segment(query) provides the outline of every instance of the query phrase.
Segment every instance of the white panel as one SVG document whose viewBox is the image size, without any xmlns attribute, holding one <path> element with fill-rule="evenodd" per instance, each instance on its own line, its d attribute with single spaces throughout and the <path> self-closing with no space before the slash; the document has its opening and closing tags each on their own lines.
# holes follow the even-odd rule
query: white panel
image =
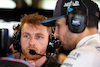
<svg viewBox="0 0 100 67">
<path fill-rule="evenodd" d="M 100 9 L 100 0 L 92 0 L 97 3 Z"/>
<path fill-rule="evenodd" d="M 12 22 L 7 22 L 3 20 L 0 19 L 0 28 L 7 28 L 9 31 L 9 37 L 12 37 L 13 35 L 14 29 L 13 31 L 13 26 L 16 24 L 20 24 L 22 22 L 10 21 Z"/>
<path fill-rule="evenodd" d="M 16 8 L 16 3 L 14 1 L 10 0 L 0 0 L 0 8 L 8 8 L 12 9 Z"/>
<path fill-rule="evenodd" d="M 50 10 L 54 10 L 56 5 L 57 0 L 42 0 L 42 4 L 41 5 L 42 9 Z"/>
</svg>

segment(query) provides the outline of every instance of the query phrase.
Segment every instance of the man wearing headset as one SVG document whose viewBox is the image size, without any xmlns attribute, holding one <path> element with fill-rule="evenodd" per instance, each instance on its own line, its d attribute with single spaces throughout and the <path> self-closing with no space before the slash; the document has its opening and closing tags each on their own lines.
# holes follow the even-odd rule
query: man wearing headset
<svg viewBox="0 0 100 67">
<path fill-rule="evenodd" d="M 50 30 L 49 32 L 50 28 L 48 27 L 46 27 L 39 23 L 42 21 L 47 19 L 48 18 L 42 15 L 37 14 L 39 13 L 33 13 L 35 14 L 24 15 L 24 16 L 21 20 L 21 25 L 19 29 L 15 35 L 14 34 L 13 41 L 14 49 L 20 52 L 22 52 L 25 57 L 25 60 L 32 64 L 33 66 L 42 67 L 59 67 L 60 65 L 52 60 L 50 55 L 48 55 L 50 56 L 46 55 L 47 45 L 48 47 L 49 38 Z M 46 57 L 47 56 L 49 57 Z"/>
<path fill-rule="evenodd" d="M 18 59 L 24 59 L 24 55 L 20 52 L 17 52 L 17 50 L 14 50 L 13 42 L 9 47 L 10 52 L 14 54 L 10 55 L 8 55 L 9 58 L 13 58 L 11 57 Z M 20 26 L 20 24 L 17 24 L 17 27 L 15 24 L 13 27 L 13 31 L 14 29 L 13 35 L 17 32 Z"/>
<path fill-rule="evenodd" d="M 56 26 L 55 33 L 54 32 L 54 37 L 58 38 L 61 42 L 61 45 L 62 43 L 64 49 L 69 50 L 73 49 L 74 48 L 76 49 L 72 50 L 65 60 L 61 66 L 62 67 L 100 67 L 100 36 L 99 36 L 97 28 L 99 15 L 99 10 L 98 5 L 91 0 L 58 0 L 56 6 L 54 13 L 54 17 L 51 18 L 53 19 L 49 19 L 45 21 L 44 21 L 40 23 L 46 26 Z M 53 21 L 56 20 L 56 22 L 55 23 L 51 21 Z"/>
</svg>

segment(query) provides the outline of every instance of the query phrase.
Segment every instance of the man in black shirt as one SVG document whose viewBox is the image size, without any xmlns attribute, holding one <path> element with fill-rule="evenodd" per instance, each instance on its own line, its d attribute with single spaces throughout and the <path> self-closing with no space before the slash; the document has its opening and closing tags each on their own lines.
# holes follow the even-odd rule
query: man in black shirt
<svg viewBox="0 0 100 67">
<path fill-rule="evenodd" d="M 21 25 L 19 29 L 15 34 L 13 38 L 13 41 L 14 49 L 20 52 L 22 52 L 25 57 L 25 60 L 32 64 L 33 66 L 42 67 L 40 66 L 45 67 L 54 67 L 52 66 L 56 67 L 59 67 L 60 65 L 51 58 L 53 56 L 47 55 L 46 54 L 47 48 L 49 40 L 50 30 L 50 28 L 48 27 L 46 27 L 39 23 L 42 21 L 47 19 L 48 18 L 42 15 L 38 15 L 40 14 L 36 13 L 34 14 L 25 15 L 21 20 Z"/>
</svg>

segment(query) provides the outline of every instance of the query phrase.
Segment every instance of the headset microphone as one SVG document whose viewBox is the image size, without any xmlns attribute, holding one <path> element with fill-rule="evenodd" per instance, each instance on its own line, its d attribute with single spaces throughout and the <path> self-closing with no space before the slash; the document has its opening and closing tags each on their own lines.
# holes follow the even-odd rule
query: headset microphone
<svg viewBox="0 0 100 67">
<path fill-rule="evenodd" d="M 29 53 L 33 55 L 37 54 L 34 50 L 30 50 Z"/>
<path fill-rule="evenodd" d="M 36 53 L 34 50 L 30 50 L 29 53 L 33 55 L 35 55 L 46 56 L 48 58 L 52 57 L 51 56 L 47 55 L 44 55 Z"/>
</svg>

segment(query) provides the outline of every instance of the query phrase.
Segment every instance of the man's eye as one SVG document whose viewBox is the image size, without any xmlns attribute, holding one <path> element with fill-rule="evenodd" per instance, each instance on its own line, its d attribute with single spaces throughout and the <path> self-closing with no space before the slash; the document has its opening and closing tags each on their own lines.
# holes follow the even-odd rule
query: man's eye
<svg viewBox="0 0 100 67">
<path fill-rule="evenodd" d="M 38 38 L 41 38 L 41 36 L 38 36 Z"/>
<path fill-rule="evenodd" d="M 29 36 L 27 35 L 24 36 L 27 38 L 29 38 Z"/>
<path fill-rule="evenodd" d="M 58 24 L 56 24 L 56 27 L 60 28 L 60 25 Z"/>
</svg>

